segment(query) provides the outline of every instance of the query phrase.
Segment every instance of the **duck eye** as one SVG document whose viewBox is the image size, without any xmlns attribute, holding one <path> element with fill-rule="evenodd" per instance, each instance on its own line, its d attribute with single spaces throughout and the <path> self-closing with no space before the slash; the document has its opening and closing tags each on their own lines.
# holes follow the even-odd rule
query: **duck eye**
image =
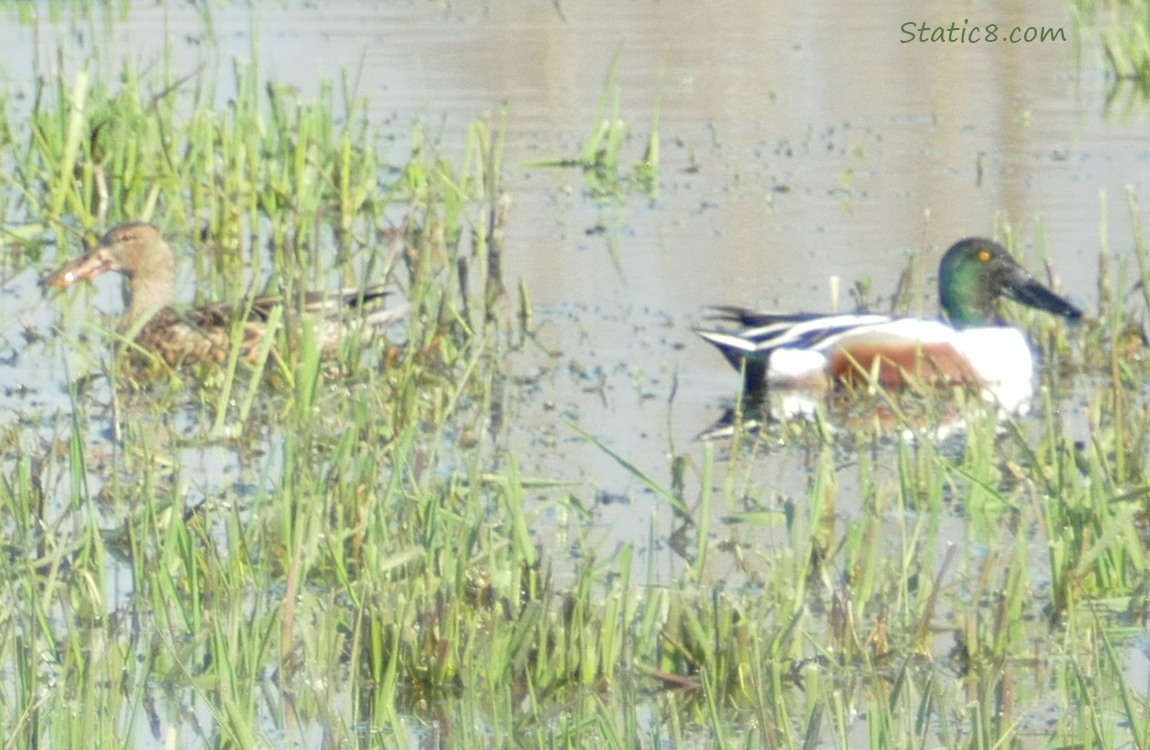
<svg viewBox="0 0 1150 750">
<path fill-rule="evenodd" d="M 979 261 L 985 263 L 989 261 L 992 257 L 990 251 L 986 249 L 980 249 L 978 252 L 977 257 Z"/>
</svg>

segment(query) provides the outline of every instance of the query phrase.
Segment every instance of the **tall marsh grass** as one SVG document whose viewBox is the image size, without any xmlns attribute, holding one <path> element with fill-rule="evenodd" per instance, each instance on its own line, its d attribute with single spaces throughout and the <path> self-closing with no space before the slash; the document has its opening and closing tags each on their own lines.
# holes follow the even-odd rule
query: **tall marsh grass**
<svg viewBox="0 0 1150 750">
<path fill-rule="evenodd" d="M 5 427 L 0 493 L 6 554 L 0 556 L 0 662 L 9 678 L 0 689 L 0 733 L 8 746 L 455 747 L 858 747 L 1141 746 L 1147 736 L 1146 696 L 1126 681 L 1124 650 L 1146 617 L 1147 411 L 1141 356 L 1122 347 L 1138 313 L 1109 306 L 1081 333 L 1022 319 L 1043 347 L 1046 386 L 1033 418 L 999 423 L 968 401 L 968 432 L 958 441 L 892 439 L 865 424 L 832 434 L 827 425 L 738 436 L 732 450 L 694 445 L 672 451 L 665 466 L 640 466 L 584 424 L 579 439 L 608 452 L 666 507 L 681 531 L 672 534 L 653 519 L 646 548 L 677 550 L 671 581 L 634 544 L 603 552 L 585 522 L 594 503 L 583 486 L 522 474 L 520 458 L 504 450 L 502 419 L 514 394 L 504 356 L 530 310 L 510 311 L 502 271 L 504 226 L 515 219 L 501 186 L 504 123 L 510 112 L 473 122 L 455 156 L 418 124 L 400 134 L 380 132 L 347 79 L 308 100 L 238 63 L 225 74 L 235 97 L 218 107 L 220 81 L 209 68 L 185 78 L 128 67 L 115 77 L 82 71 L 42 76 L 26 118 L 2 107 L 3 207 L 32 226 L 53 228 L 63 255 L 121 218 L 156 220 L 192 256 L 199 294 L 210 299 L 387 281 L 413 306 L 405 329 L 325 363 L 310 338 L 276 340 L 284 360 L 115 389 L 117 409 L 70 374 L 71 415 L 63 423 Z M 591 179 L 617 182 L 621 130 L 597 128 L 582 159 Z M 1087 441 L 1072 436 L 1057 384 L 1086 378 Z M 784 455 L 804 472 L 801 491 L 762 478 L 761 464 Z M 560 515 L 576 558 L 539 540 L 534 529 L 549 514 Z M 8 265 L 39 263 L 46 245 L 25 231 Z M 121 427 L 118 439 L 93 441 L 88 424 L 111 419 Z M 101 362 L 99 336 L 67 343 L 89 354 L 72 362 Z M 611 83 L 597 122 L 617 122 L 618 92 Z M 219 477 L 204 478 L 197 458 L 224 455 Z M 657 139 L 646 158 L 657 166 Z"/>
</svg>

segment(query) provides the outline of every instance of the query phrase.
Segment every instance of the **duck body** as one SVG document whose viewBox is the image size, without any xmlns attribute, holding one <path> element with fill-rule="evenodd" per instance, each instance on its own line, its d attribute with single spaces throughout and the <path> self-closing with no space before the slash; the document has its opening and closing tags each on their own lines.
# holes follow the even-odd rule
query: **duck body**
<svg viewBox="0 0 1150 750">
<path fill-rule="evenodd" d="M 1029 397 L 1035 367 L 1031 349 L 1021 330 L 1002 324 L 995 305 L 1001 296 L 1075 320 L 1082 311 L 1035 280 L 997 242 L 973 237 L 954 244 L 943 257 L 940 269 L 940 298 L 946 320 L 929 320 L 874 314 L 761 313 L 730 306 L 716 308 L 717 318 L 733 325 L 719 330 L 697 329 L 698 335 L 718 347 L 731 364 L 744 372 L 746 390 L 753 393 L 768 388 L 822 390 L 841 385 L 875 383 L 890 390 L 912 385 L 938 385 L 957 384 L 975 386 L 1007 408 L 1015 408 Z"/>
<path fill-rule="evenodd" d="M 121 272 L 126 278 L 124 314 L 116 331 L 137 347 L 155 355 L 173 368 L 196 362 L 226 362 L 232 353 L 234 336 L 238 336 L 239 357 L 253 363 L 259 358 L 266 336 L 274 334 L 270 326 L 274 309 L 289 307 L 285 299 L 274 296 L 260 297 L 241 304 L 218 303 L 192 307 L 175 305 L 176 287 L 176 261 L 174 252 L 155 225 L 139 222 L 117 225 L 87 254 L 66 264 L 42 280 L 42 285 L 63 288 L 96 278 L 108 272 Z M 380 286 L 305 295 L 292 312 L 313 324 L 325 356 L 333 356 L 350 336 L 359 335 L 364 341 L 370 338 L 375 329 L 392 323 L 404 314 L 404 309 L 384 310 L 381 305 L 386 292 Z"/>
</svg>

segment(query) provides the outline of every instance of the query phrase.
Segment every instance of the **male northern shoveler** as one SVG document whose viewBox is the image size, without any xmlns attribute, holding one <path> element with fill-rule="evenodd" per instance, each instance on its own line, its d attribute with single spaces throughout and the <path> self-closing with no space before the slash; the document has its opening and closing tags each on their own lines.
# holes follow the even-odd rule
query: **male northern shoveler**
<svg viewBox="0 0 1150 750">
<path fill-rule="evenodd" d="M 970 238 L 954 243 L 941 260 L 939 281 L 940 303 L 948 322 L 894 317 L 878 314 L 788 314 L 758 313 L 737 307 L 717 307 L 719 319 L 739 324 L 739 330 L 695 330 L 699 335 L 719 348 L 733 366 L 744 370 L 746 391 L 757 392 L 768 386 L 801 389 L 822 389 L 841 382 L 876 382 L 886 388 L 900 388 L 909 382 L 929 384 L 966 384 L 982 388 L 1003 406 L 1014 410 L 1029 396 L 1034 367 L 1030 347 L 1020 330 L 1004 325 L 996 309 L 999 296 L 1072 319 L 1081 318 L 1081 311 L 1025 272 L 1001 245 L 988 239 Z"/>
<path fill-rule="evenodd" d="M 285 304 L 285 299 L 268 295 L 240 305 L 220 303 L 197 307 L 174 307 L 176 288 L 176 257 L 156 226 L 148 223 L 134 222 L 117 225 L 86 255 L 70 262 L 43 279 L 41 285 L 64 287 L 114 271 L 124 274 L 128 281 L 125 293 L 126 310 L 117 330 L 141 348 L 153 352 L 173 367 L 197 361 L 226 362 L 231 351 L 233 326 L 242 321 L 243 331 L 240 354 L 249 361 L 255 361 L 268 330 L 269 315 L 274 307 Z M 403 315 L 406 309 L 381 309 L 385 291 L 380 287 L 308 294 L 296 308 L 316 326 L 317 337 L 326 357 L 337 353 L 343 341 L 355 332 L 366 341 L 378 327 L 386 326 Z"/>
</svg>

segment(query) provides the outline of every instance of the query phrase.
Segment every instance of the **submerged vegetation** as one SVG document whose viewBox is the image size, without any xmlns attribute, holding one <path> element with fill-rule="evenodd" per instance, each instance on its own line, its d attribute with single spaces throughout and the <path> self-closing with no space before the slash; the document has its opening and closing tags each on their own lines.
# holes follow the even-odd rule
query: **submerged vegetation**
<svg viewBox="0 0 1150 750">
<path fill-rule="evenodd" d="M 252 366 L 235 357 L 224 367 L 134 384 L 120 378 L 101 325 L 81 325 L 83 298 L 58 301 L 61 332 L 29 331 L 31 341 L 67 363 L 68 413 L 5 420 L 0 480 L 5 545 L 0 592 L 0 734 L 9 746 L 452 747 L 851 747 L 1146 746 L 1150 732 L 1147 696 L 1132 687 L 1124 654 L 1147 617 L 1150 416 L 1138 317 L 1123 292 L 1150 273 L 1140 207 L 1130 195 L 1139 270 L 1116 269 L 1095 324 L 1074 334 L 1039 316 L 1020 320 L 1043 348 L 1046 381 L 1033 418 L 1002 423 L 957 396 L 969 428 L 960 440 L 894 439 L 868 422 L 835 436 L 815 426 L 775 425 L 760 435 L 740 430 L 727 450 L 699 443 L 673 452 L 665 467 L 637 466 L 586 431 L 579 438 L 604 450 L 675 516 L 677 530 L 602 553 L 591 537 L 587 488 L 524 473 L 503 429 L 515 395 L 507 353 L 531 334 L 528 293 L 516 305 L 502 277 L 503 229 L 514 217 L 502 189 L 504 115 L 478 119 L 454 155 L 421 127 L 386 133 L 368 119 L 365 101 L 346 80 L 309 100 L 239 63 L 228 74 L 75 70 L 41 74 L 23 109 L 0 91 L 0 206 L 24 224 L 7 228 L 6 272 L 37 268 L 122 219 L 154 220 L 192 257 L 198 296 L 233 300 L 266 289 L 285 293 L 388 281 L 413 309 L 402 329 L 326 363 L 309 337 L 284 342 L 285 361 Z M 596 183 L 619 188 L 618 89 L 611 80 L 581 164 Z M 782 443 L 807 477 L 802 493 L 787 492 L 761 476 L 761 458 Z M 1071 377 L 1090 383 L 1081 405 L 1090 434 L 1077 435 L 1056 400 Z M 657 185 L 658 141 L 654 134 L 638 181 Z M 673 576 L 654 568 L 650 549 L 674 549 Z M 535 532 L 551 519 L 574 556 Z M 861 496 L 857 515 L 841 511 L 846 495 Z"/>
</svg>

